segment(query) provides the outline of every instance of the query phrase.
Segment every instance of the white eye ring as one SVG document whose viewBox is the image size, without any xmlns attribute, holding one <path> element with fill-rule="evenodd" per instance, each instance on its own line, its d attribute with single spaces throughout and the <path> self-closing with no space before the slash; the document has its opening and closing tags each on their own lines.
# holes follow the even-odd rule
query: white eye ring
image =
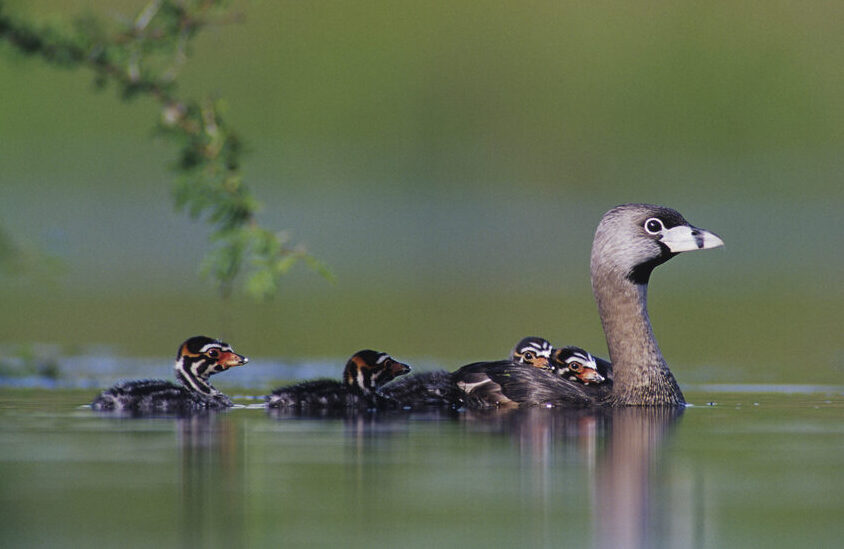
<svg viewBox="0 0 844 549">
<path fill-rule="evenodd" d="M 655 217 L 651 217 L 646 220 L 643 226 L 646 232 L 651 235 L 656 235 L 662 232 L 665 228 L 663 223 L 660 219 Z"/>
</svg>

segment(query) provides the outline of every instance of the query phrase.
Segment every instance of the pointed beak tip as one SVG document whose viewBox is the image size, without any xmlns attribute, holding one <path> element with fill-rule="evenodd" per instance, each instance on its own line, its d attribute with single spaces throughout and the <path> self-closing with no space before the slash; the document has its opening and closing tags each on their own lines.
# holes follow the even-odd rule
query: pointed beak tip
<svg viewBox="0 0 844 549">
<path fill-rule="evenodd" d="M 700 250 L 716 248 L 724 245 L 723 240 L 717 235 L 707 230 L 698 228 L 690 225 L 680 225 L 667 230 L 661 238 L 661 242 L 673 253 L 677 253 Z"/>
<path fill-rule="evenodd" d="M 724 242 L 721 237 L 713 232 L 703 229 L 695 229 L 699 231 L 701 239 L 698 241 L 701 245 L 701 249 L 710 249 L 724 246 Z"/>
</svg>

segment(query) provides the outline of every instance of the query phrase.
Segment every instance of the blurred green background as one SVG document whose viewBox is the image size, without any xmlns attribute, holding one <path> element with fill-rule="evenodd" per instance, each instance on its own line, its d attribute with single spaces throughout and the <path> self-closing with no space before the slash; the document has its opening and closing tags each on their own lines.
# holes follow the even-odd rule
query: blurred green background
<svg viewBox="0 0 844 549">
<path fill-rule="evenodd" d="M 0 226 L 8 238 L 40 260 L 17 275 L 1 275 L 0 343 L 59 343 L 71 354 L 90 344 L 106 344 L 126 355 L 169 356 L 181 340 L 196 333 L 224 336 L 239 350 L 254 357 L 343 357 L 362 347 L 381 348 L 406 361 L 433 359 L 450 368 L 471 360 L 500 358 L 524 335 L 540 335 L 607 355 L 589 284 L 588 260 L 593 230 L 604 210 L 627 201 L 662 203 L 680 210 L 692 223 L 722 235 L 727 248 L 676 258 L 652 277 L 649 308 L 659 342 L 680 382 L 840 383 L 844 372 L 844 253 L 844 184 L 844 4 L 829 2 L 382 2 L 260 1 L 239 3 L 246 20 L 204 31 L 181 78 L 182 90 L 198 96 L 211 92 L 229 100 L 229 118 L 247 142 L 246 181 L 265 203 L 262 222 L 286 230 L 335 271 L 335 285 L 301 269 L 290 276 L 280 297 L 266 304 L 239 297 L 225 305 L 197 273 L 208 229 L 174 211 L 169 193 L 175 149 L 151 136 L 157 108 L 145 100 L 124 104 L 109 91 L 95 92 L 90 72 L 61 70 L 13 55 L 0 43 Z M 7 10 L 37 20 L 91 12 L 106 17 L 133 17 L 144 1 L 5 0 Z"/>
</svg>

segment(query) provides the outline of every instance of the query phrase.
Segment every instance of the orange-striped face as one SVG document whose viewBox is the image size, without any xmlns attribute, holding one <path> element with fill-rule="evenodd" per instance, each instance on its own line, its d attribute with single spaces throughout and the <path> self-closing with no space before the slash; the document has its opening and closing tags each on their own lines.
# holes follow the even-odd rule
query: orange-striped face
<svg viewBox="0 0 844 549">
<path fill-rule="evenodd" d="M 520 364 L 531 365 L 540 368 L 546 369 L 550 368 L 549 362 L 549 358 L 553 349 L 551 343 L 540 337 L 526 337 L 519 342 L 514 348 L 511 353 L 511 360 Z"/>
<path fill-rule="evenodd" d="M 587 385 L 592 384 L 596 384 L 604 382 L 605 378 L 598 372 L 597 363 L 592 355 L 586 351 L 577 347 L 569 347 L 555 349 L 550 357 L 551 365 L 556 373 L 561 376 L 573 381 L 578 381 Z"/>
<path fill-rule="evenodd" d="M 347 362 L 344 372 L 344 383 L 351 386 L 355 386 L 365 393 L 372 392 L 393 379 L 412 370 L 408 365 L 398 362 L 386 353 L 369 350 L 363 350 L 354 354 Z"/>
<path fill-rule="evenodd" d="M 193 365 L 192 369 L 196 375 L 203 376 L 221 372 L 233 367 L 248 364 L 248 358 L 233 351 L 230 345 L 224 342 L 203 336 L 196 336 L 185 341 L 180 349 L 180 356 L 184 361 Z"/>
</svg>

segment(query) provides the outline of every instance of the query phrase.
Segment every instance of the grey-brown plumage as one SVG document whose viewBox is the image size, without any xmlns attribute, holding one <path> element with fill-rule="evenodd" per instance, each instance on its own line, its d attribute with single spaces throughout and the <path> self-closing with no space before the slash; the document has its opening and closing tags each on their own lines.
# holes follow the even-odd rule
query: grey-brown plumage
<svg viewBox="0 0 844 549">
<path fill-rule="evenodd" d="M 593 405 L 594 401 L 583 389 L 582 384 L 574 383 L 557 375 L 550 370 L 506 360 L 502 361 L 473 363 L 462 367 L 453 374 L 456 384 L 464 393 L 464 402 L 467 408 L 481 408 L 519 406 L 546 406 L 583 407 Z"/>
<path fill-rule="evenodd" d="M 647 311 L 647 293 L 649 277 L 653 269 L 683 251 L 712 248 L 723 245 L 721 239 L 712 233 L 692 226 L 676 211 L 668 208 L 644 204 L 626 204 L 612 209 L 604 215 L 595 233 L 591 257 L 591 282 L 608 345 L 613 375 L 613 390 L 604 403 L 615 406 L 634 405 L 681 405 L 685 403 L 683 395 L 656 342 Z"/>
<path fill-rule="evenodd" d="M 507 361 L 495 363 L 477 363 L 465 366 L 453 374 L 457 386 L 463 390 L 467 407 L 486 407 L 508 405 L 601 406 L 678 406 L 684 404 L 684 398 L 656 343 L 647 313 L 647 286 L 652 269 L 681 252 L 711 248 L 724 245 L 718 236 L 689 224 L 678 212 L 669 208 L 644 204 L 625 204 L 608 211 L 601 219 L 594 238 L 591 259 L 592 285 L 609 348 L 611 363 L 600 359 L 594 360 L 598 371 L 607 381 L 593 387 L 554 375 L 541 369 L 520 365 Z"/>
</svg>

